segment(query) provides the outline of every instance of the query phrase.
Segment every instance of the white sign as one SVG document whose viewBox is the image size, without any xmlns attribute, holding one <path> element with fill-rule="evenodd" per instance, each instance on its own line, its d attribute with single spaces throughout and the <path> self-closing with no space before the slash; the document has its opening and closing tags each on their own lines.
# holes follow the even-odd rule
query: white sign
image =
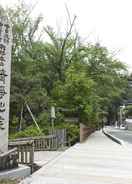
<svg viewBox="0 0 132 184">
<path fill-rule="evenodd" d="M 10 92 L 10 82 L 11 64 L 11 54 L 12 36 L 11 27 L 7 17 L 3 16 L 4 17 L 0 17 L 0 151 L 2 151 L 3 152 L 8 150 L 8 138 L 9 120 L 9 110 Z"/>
<path fill-rule="evenodd" d="M 51 108 L 51 118 L 55 119 L 56 118 L 55 113 L 55 107 L 53 105 Z"/>
</svg>

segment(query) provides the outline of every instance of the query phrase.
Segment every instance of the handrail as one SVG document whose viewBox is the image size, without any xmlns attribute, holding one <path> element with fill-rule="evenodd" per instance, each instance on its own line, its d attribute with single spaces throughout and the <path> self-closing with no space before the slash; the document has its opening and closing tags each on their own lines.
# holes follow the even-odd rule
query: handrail
<svg viewBox="0 0 132 184">
<path fill-rule="evenodd" d="M 0 155 L 0 171 L 7 170 L 5 169 L 10 169 L 18 167 L 18 153 L 16 148 L 14 148 L 10 150 L 1 154 Z"/>
<path fill-rule="evenodd" d="M 6 152 L 0 154 L 0 158 L 1 158 L 12 153 L 13 152 L 17 151 L 17 148 L 12 148 L 14 149 L 9 150 Z"/>
<path fill-rule="evenodd" d="M 66 130 L 58 130 L 53 132 L 55 133 L 47 136 L 42 136 L 32 137 L 22 138 L 11 140 L 9 142 L 9 148 L 12 148 L 17 147 L 19 158 L 19 160 L 18 158 L 19 163 L 26 164 L 30 165 L 33 171 L 34 159 L 34 151 L 53 151 L 57 150 L 61 147 L 62 149 L 66 144 Z"/>
<path fill-rule="evenodd" d="M 26 164 L 30 166 L 31 168 L 31 170 L 33 170 L 34 158 L 34 142 L 33 140 L 27 141 L 23 140 L 25 141 L 15 141 L 9 142 L 9 148 L 13 148 L 16 147 L 18 152 L 18 163 L 22 164 Z"/>
<path fill-rule="evenodd" d="M 66 129 L 62 129 L 60 130 L 56 130 L 48 132 L 51 134 L 46 136 L 44 134 L 44 136 L 28 137 L 24 138 L 20 138 L 12 140 L 10 140 L 10 143 L 15 144 L 14 142 L 19 142 L 30 141 L 34 141 L 34 151 L 49 151 L 56 150 L 61 147 L 64 147 L 66 143 Z M 27 145 L 27 142 L 26 143 Z"/>
</svg>

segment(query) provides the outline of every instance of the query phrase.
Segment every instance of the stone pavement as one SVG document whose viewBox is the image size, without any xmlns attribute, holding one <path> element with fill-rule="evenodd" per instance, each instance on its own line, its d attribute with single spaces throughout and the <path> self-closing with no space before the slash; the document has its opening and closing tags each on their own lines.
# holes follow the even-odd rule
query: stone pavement
<svg viewBox="0 0 132 184">
<path fill-rule="evenodd" d="M 57 157 L 58 156 L 64 152 L 60 151 L 38 151 L 36 152 L 35 150 L 34 155 L 34 160 L 35 164 L 36 164 L 41 167 L 46 164 L 47 164 Z"/>
<path fill-rule="evenodd" d="M 114 142 L 110 139 L 105 136 L 101 131 L 97 131 L 90 136 L 85 143 L 79 143 L 70 148 L 63 153 L 58 156 L 53 160 L 44 166 L 30 177 L 21 182 L 23 184 L 132 184 L 132 149 L 126 149 L 125 147 L 118 144 Z"/>
</svg>

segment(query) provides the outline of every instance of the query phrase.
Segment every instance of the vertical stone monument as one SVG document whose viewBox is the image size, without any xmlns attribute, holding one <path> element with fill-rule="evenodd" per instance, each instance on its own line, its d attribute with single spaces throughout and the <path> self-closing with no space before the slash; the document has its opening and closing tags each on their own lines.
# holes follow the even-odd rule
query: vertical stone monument
<svg viewBox="0 0 132 184">
<path fill-rule="evenodd" d="M 0 16 L 0 152 L 6 152 L 8 149 L 8 138 L 9 120 L 9 111 L 10 93 L 10 82 L 11 64 L 11 53 L 12 37 L 11 26 L 7 17 L 5 16 Z"/>
</svg>

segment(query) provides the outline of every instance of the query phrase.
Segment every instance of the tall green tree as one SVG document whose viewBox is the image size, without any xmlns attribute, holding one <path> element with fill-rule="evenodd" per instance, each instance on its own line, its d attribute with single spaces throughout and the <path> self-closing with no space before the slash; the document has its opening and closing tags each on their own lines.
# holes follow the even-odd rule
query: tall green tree
<svg viewBox="0 0 132 184">
<path fill-rule="evenodd" d="M 57 106 L 72 109 L 77 115 L 80 121 L 88 123 L 90 127 L 99 123 L 104 114 L 107 114 L 108 119 L 115 118 L 117 109 L 125 93 L 127 81 L 125 76 L 126 66 L 116 59 L 111 56 L 107 48 L 103 47 L 98 44 L 87 44 L 81 42 L 78 35 L 73 32 L 73 27 L 75 23 L 76 17 L 71 21 L 67 30 L 62 36 L 58 35 L 51 27 L 44 27 L 43 31 L 49 36 L 50 40 L 48 41 L 43 40 L 39 35 L 40 30 L 39 26 L 42 22 L 42 17 L 38 16 L 34 21 L 31 17 L 31 12 L 26 8 L 24 4 L 21 4 L 14 8 L 6 10 L 7 13 L 12 23 L 13 35 L 12 60 L 11 96 L 11 118 L 10 116 L 11 126 L 14 122 L 18 126 L 23 118 L 26 122 L 25 127 L 32 121 L 25 109 L 25 103 L 29 104 L 34 114 L 38 121 L 43 122 L 44 113 L 49 113 L 50 105 L 53 101 Z"/>
</svg>

